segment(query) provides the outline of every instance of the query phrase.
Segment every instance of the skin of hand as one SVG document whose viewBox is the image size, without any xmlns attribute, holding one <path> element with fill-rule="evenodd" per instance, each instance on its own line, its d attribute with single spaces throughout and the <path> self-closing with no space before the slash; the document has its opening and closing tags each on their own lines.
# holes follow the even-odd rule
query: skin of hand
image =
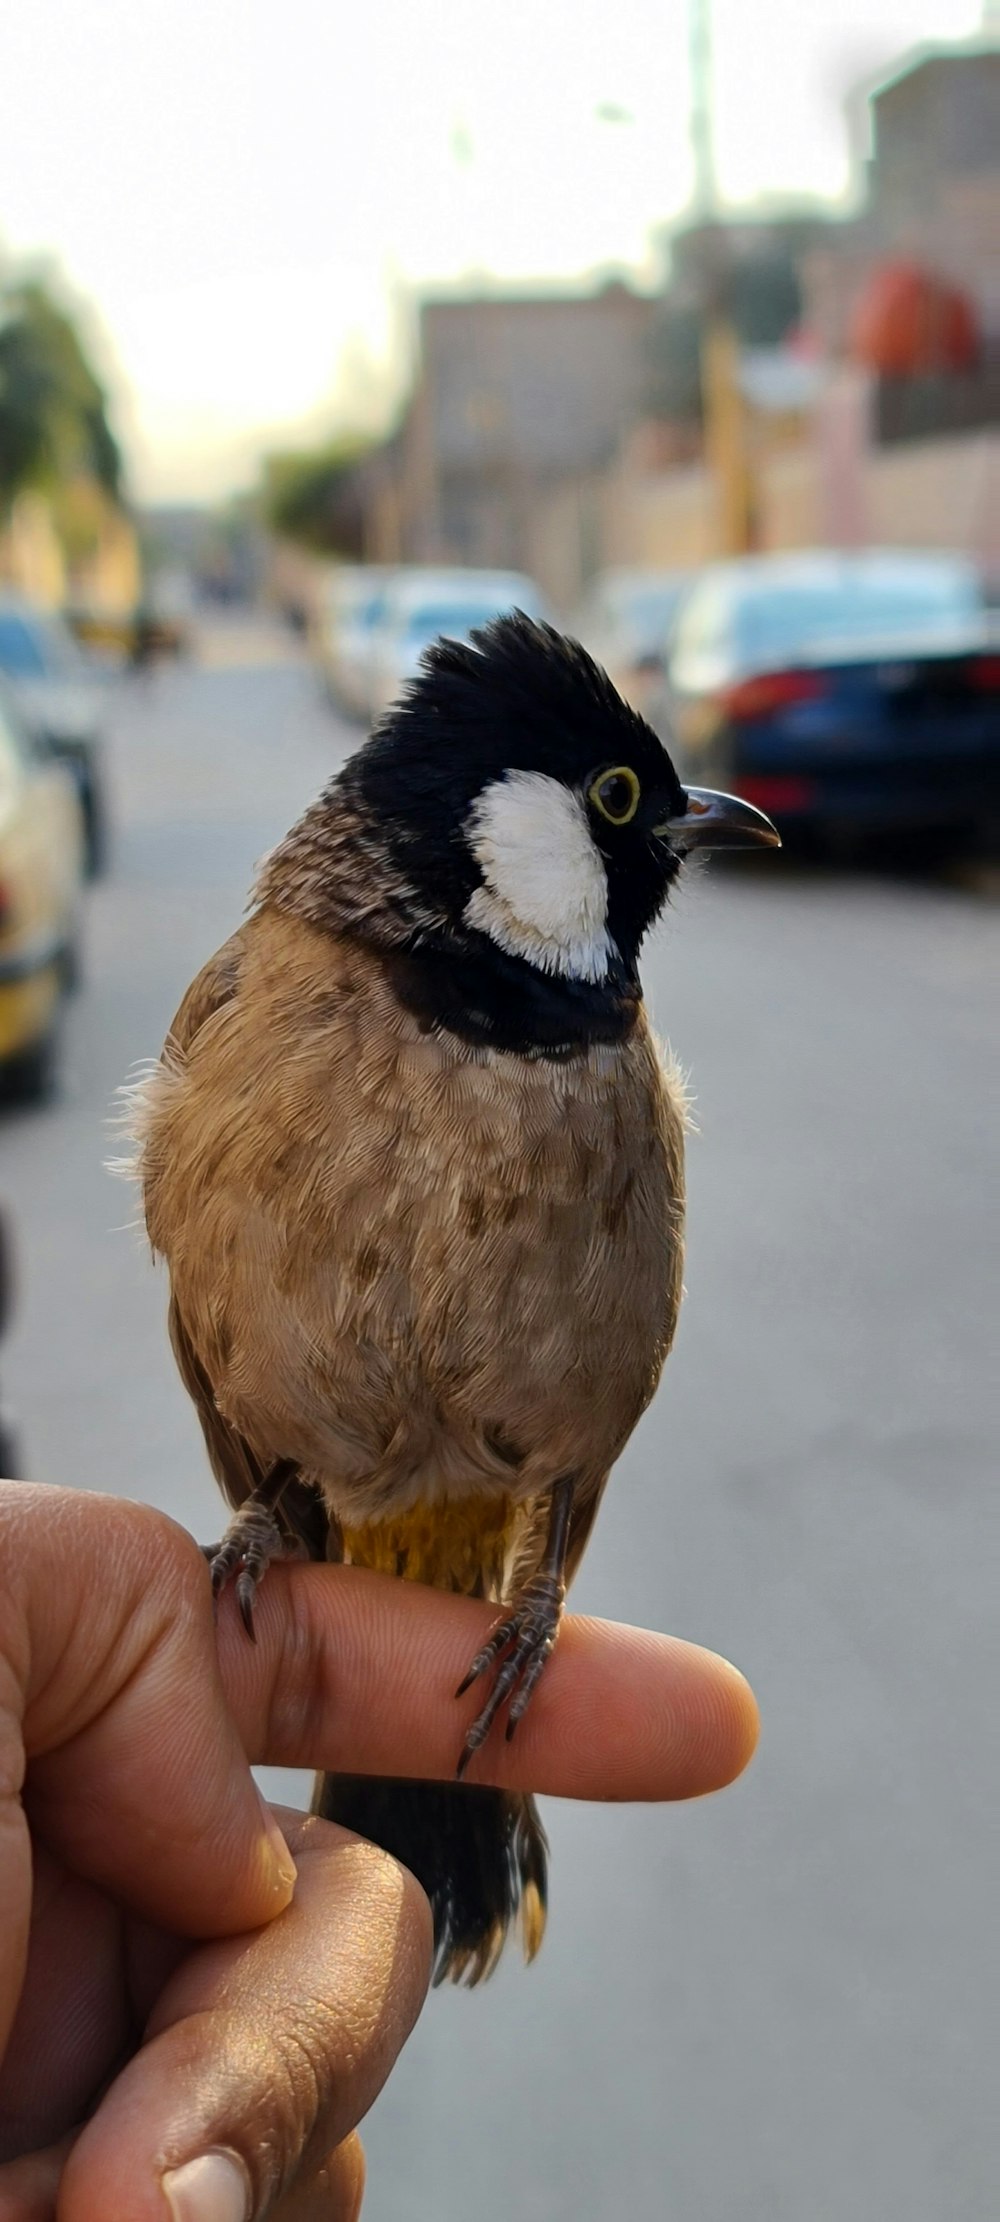
<svg viewBox="0 0 1000 2222">
<path fill-rule="evenodd" d="M 494 1617 L 490 1606 L 355 1570 L 305 1565 L 272 1568 L 258 1600 L 256 1645 L 249 1644 L 228 1601 L 214 1625 L 206 1566 L 192 1539 L 164 1516 L 124 1500 L 5 1482 L 0 1499 L 0 2222 L 290 2222 L 333 2222 L 360 2212 L 364 2165 L 354 2129 L 380 2089 L 423 2004 L 431 1964 L 428 1907 L 416 1883 L 386 1855 L 326 1822 L 265 1807 L 248 1770 L 255 1762 L 450 1778 L 466 1719 L 454 1688 Z M 741 1675 L 715 1655 L 669 1638 L 570 1617 L 515 1742 L 492 1742 L 477 1760 L 477 1779 L 583 1798 L 655 1800 L 693 1796 L 723 1786 L 747 1764 L 758 1734 L 755 1702 Z"/>
</svg>

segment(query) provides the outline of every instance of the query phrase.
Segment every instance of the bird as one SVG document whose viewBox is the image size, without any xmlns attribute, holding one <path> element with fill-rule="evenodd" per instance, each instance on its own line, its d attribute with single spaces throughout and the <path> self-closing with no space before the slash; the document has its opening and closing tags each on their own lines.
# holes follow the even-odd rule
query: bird
<svg viewBox="0 0 1000 2222">
<path fill-rule="evenodd" d="M 169 1337 L 233 1519 L 211 1557 L 215 1594 L 232 1582 L 249 1635 L 255 1593 L 272 1560 L 302 1552 L 491 1601 L 498 1618 L 456 1694 L 478 1692 L 450 1783 L 321 1776 L 313 1809 L 383 1846 L 414 1873 L 432 1902 L 436 1978 L 474 1984 L 491 1972 L 513 1925 L 530 1960 L 546 1924 L 548 1844 L 532 1798 L 461 1778 L 499 1719 L 512 1736 L 543 1671 L 608 1477 L 656 1387 L 677 1326 L 683 1260 L 685 1099 L 682 1077 L 656 1042 L 643 1004 L 638 953 L 693 851 L 781 845 L 773 824 L 745 800 L 682 784 L 666 747 L 579 643 L 515 610 L 459 640 L 438 639 L 403 694 L 260 865 L 244 920 L 192 982 L 131 1108 L 136 1163 L 150 1245 L 169 1269 Z"/>
</svg>

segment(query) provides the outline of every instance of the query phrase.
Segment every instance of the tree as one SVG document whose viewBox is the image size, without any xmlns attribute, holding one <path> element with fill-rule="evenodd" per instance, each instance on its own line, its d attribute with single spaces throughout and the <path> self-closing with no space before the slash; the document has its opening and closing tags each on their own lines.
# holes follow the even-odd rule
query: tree
<svg viewBox="0 0 1000 2222">
<path fill-rule="evenodd" d="M 109 422 L 106 395 L 89 361 L 74 322 L 38 280 L 9 284 L 0 295 L 0 505 L 7 506 L 19 492 L 30 486 L 55 487 L 77 476 L 91 477 L 114 499 L 120 498 L 122 477 L 121 455 Z"/>
<path fill-rule="evenodd" d="M 345 439 L 316 450 L 284 453 L 268 457 L 264 466 L 261 506 L 264 522 L 271 531 L 321 554 L 358 554 L 363 536 L 363 493 L 359 470 L 370 443 Z"/>
</svg>

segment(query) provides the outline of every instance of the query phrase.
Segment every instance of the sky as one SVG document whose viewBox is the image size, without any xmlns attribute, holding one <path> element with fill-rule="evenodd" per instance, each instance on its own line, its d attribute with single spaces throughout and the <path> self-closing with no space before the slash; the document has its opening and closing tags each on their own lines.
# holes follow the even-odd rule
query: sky
<svg viewBox="0 0 1000 2222">
<path fill-rule="evenodd" d="M 0 22 L 0 266 L 18 256 L 49 257 L 88 314 L 138 494 L 150 500 L 214 499 L 251 481 L 261 450 L 379 424 L 406 375 L 416 292 L 461 280 L 571 280 L 611 266 L 651 280 L 656 229 L 682 210 L 690 190 L 688 31 L 683 0 L 340 0 L 2 0 Z M 973 0 L 816 0 L 710 0 L 714 125 L 719 192 L 732 204 L 778 192 L 843 197 L 850 183 L 844 97 L 852 83 L 917 43 L 974 35 L 983 13 Z"/>
</svg>

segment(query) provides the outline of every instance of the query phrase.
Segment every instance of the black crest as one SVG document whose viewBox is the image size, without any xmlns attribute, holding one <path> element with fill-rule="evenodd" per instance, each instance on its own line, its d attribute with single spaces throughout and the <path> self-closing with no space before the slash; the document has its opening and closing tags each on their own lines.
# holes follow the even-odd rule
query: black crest
<svg viewBox="0 0 1000 2222">
<path fill-rule="evenodd" d="M 621 698 L 605 671 L 578 642 L 517 610 L 474 632 L 470 643 L 441 639 L 425 652 L 422 668 L 356 760 L 363 792 L 376 809 L 391 815 L 401 775 L 408 790 L 414 780 L 429 798 L 440 779 L 455 809 L 456 794 L 470 802 L 488 780 L 508 770 L 541 770 L 576 787 L 603 763 L 630 762 L 645 787 L 683 808 L 681 789 L 669 757 L 651 727 Z"/>
</svg>

